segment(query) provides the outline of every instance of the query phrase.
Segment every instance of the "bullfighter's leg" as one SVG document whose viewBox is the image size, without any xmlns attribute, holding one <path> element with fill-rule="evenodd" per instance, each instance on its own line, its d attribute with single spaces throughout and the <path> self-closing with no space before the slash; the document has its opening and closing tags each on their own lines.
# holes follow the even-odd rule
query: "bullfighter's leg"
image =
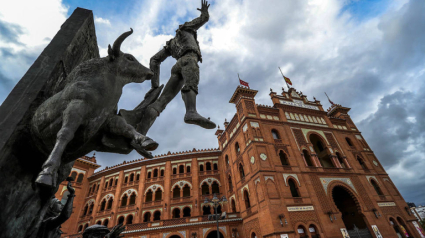
<svg viewBox="0 0 425 238">
<path fill-rule="evenodd" d="M 182 91 L 182 97 L 186 107 L 186 113 L 184 119 L 185 122 L 189 124 L 194 124 L 202 127 L 208 129 L 214 129 L 216 126 L 216 124 L 208 119 L 198 114 L 196 107 L 196 97 L 198 93 L 199 75 L 198 57 L 195 53 L 191 53 L 182 57 L 182 66 L 181 73 L 184 80 L 184 86 L 181 91 Z"/>
<path fill-rule="evenodd" d="M 69 103 L 67 107 L 63 113 L 63 120 L 61 128 L 57 134 L 56 141 L 55 145 L 47 160 L 43 165 L 43 169 L 39 174 L 36 180 L 36 183 L 43 186 L 51 187 L 55 187 L 57 182 L 57 172 L 61 164 L 62 160 L 62 155 L 68 144 L 73 138 L 75 133 L 83 121 L 85 116 L 88 111 L 87 105 L 83 101 L 79 100 L 74 100 Z"/>
<path fill-rule="evenodd" d="M 180 68 L 177 62 L 173 67 L 171 72 L 171 76 L 159 98 L 155 102 L 148 106 L 143 116 L 142 120 L 137 129 L 140 133 L 146 135 L 148 131 L 156 119 L 159 115 L 165 108 L 170 101 L 178 94 L 183 86 L 183 80 L 180 74 Z"/>
<path fill-rule="evenodd" d="M 123 136 L 132 140 L 131 144 L 134 145 L 139 145 L 140 148 L 140 146 L 147 151 L 154 150 L 158 147 L 158 143 L 148 137 L 143 135 L 135 130 L 135 128 L 127 123 L 123 117 L 117 115 L 113 115 L 108 121 L 108 128 L 111 133 L 118 135 Z"/>
</svg>

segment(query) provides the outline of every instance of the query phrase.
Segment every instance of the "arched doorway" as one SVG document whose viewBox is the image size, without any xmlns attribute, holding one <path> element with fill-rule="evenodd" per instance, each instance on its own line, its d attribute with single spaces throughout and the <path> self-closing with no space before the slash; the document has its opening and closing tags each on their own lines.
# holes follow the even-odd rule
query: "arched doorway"
<svg viewBox="0 0 425 238">
<path fill-rule="evenodd" d="M 396 233 L 398 238 L 402 238 L 403 237 L 396 221 L 392 218 L 388 219 L 390 220 L 390 223 Z"/>
<path fill-rule="evenodd" d="M 348 191 L 344 188 L 340 186 L 335 186 L 332 191 L 332 196 L 335 204 L 338 209 L 342 215 L 342 219 L 347 230 L 351 238 L 358 238 L 362 237 L 366 238 L 368 237 L 372 238 L 372 236 L 357 205 L 354 199 Z"/>
<path fill-rule="evenodd" d="M 213 231 L 212 231 L 208 234 L 206 238 L 217 238 L 217 231 L 215 230 Z M 219 236 L 220 238 L 224 238 L 224 235 L 220 232 L 219 231 Z"/>
<path fill-rule="evenodd" d="M 173 235 L 168 238 L 181 238 L 181 237 L 177 235 Z"/>
</svg>

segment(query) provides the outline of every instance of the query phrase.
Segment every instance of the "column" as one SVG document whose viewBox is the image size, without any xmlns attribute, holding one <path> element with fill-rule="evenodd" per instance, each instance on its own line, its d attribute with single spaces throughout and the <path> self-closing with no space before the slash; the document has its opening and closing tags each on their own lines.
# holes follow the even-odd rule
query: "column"
<svg viewBox="0 0 425 238">
<path fill-rule="evenodd" d="M 108 226 L 112 227 L 115 225 L 116 221 L 116 216 L 118 209 L 120 200 L 122 184 L 123 184 L 124 175 L 124 171 L 123 170 L 119 172 L 119 176 L 117 185 L 114 197 L 115 197 L 114 200 L 112 208 L 111 217 L 110 221 Z"/>
<path fill-rule="evenodd" d="M 302 158 L 306 167 L 308 167 L 308 165 L 306 161 L 303 153 L 301 153 Z"/>
<path fill-rule="evenodd" d="M 313 158 L 313 162 L 314 162 L 316 167 L 322 167 L 322 166 L 317 156 L 317 155 L 312 153 L 311 156 L 312 160 Z"/>
<path fill-rule="evenodd" d="M 332 161 L 337 168 L 342 168 L 342 167 L 337 158 L 335 155 L 330 155 L 330 157 Z"/>
<path fill-rule="evenodd" d="M 169 219 L 171 218 L 170 214 L 171 202 L 171 185 L 172 187 L 171 180 L 172 168 L 171 161 L 167 161 L 165 167 L 164 186 L 163 196 L 162 200 L 163 206 L 162 219 Z M 164 205 L 167 204 L 167 206 Z"/>
<path fill-rule="evenodd" d="M 200 206 L 202 202 L 199 193 L 199 182 L 200 184 L 199 177 L 199 167 L 197 162 L 197 158 L 193 158 L 192 161 L 191 171 L 192 175 L 192 183 L 191 196 L 193 201 L 197 200 L 196 201 L 196 203 L 193 203 L 192 206 L 192 216 L 199 216 L 200 214 L 199 212 Z"/>
<path fill-rule="evenodd" d="M 141 170 L 140 171 L 139 181 L 138 192 L 138 196 L 136 202 L 136 209 L 136 214 L 134 223 L 139 223 L 143 221 L 141 216 L 142 212 L 143 204 L 144 193 L 146 180 L 146 166 L 142 166 Z"/>
<path fill-rule="evenodd" d="M 350 164 L 348 162 L 347 157 L 343 157 L 343 159 L 347 167 L 347 168 L 351 169 L 352 168 Z"/>
<path fill-rule="evenodd" d="M 105 180 L 105 178 L 103 175 L 100 182 L 99 190 L 97 192 L 96 199 L 95 201 L 93 210 L 91 215 L 93 218 L 90 223 L 90 225 L 96 224 L 95 223 L 95 219 L 97 215 L 98 214 L 96 214 L 99 207 L 101 196 L 102 193 Z"/>
</svg>

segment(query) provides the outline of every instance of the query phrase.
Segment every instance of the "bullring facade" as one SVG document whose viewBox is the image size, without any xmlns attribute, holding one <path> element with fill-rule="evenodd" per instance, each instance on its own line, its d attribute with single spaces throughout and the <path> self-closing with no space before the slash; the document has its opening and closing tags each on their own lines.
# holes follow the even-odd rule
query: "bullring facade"
<svg viewBox="0 0 425 238">
<path fill-rule="evenodd" d="M 208 204 L 204 204 L 204 198 L 212 198 L 214 193 L 227 198 L 228 202 L 219 205 L 219 212 L 226 212 L 227 216 L 219 224 L 221 237 L 289 237 L 294 238 L 342 237 L 346 233 L 353 237 L 425 237 L 414 215 L 410 213 L 406 203 L 353 122 L 348 114 L 349 108 L 334 104 L 326 112 L 318 100 L 309 101 L 306 96 L 292 88 L 279 94 L 270 92 L 273 107 L 255 104 L 256 90 L 238 87 L 229 101 L 235 104 L 237 112 L 231 120 L 223 124 L 225 128 L 216 130 L 219 145 L 219 149 L 197 150 L 168 154 L 124 163 L 95 172 L 97 165 L 93 156 L 78 159 L 71 174 L 75 179 L 76 194 L 73 216 L 63 225 L 64 237 L 81 237 L 85 228 L 94 224 L 103 224 L 110 228 L 119 223 L 126 224 L 125 237 L 163 238 L 205 238 L 216 237 L 216 223 L 207 219 L 214 211 Z M 66 186 L 63 182 L 56 195 L 60 199 L 66 196 Z"/>
</svg>

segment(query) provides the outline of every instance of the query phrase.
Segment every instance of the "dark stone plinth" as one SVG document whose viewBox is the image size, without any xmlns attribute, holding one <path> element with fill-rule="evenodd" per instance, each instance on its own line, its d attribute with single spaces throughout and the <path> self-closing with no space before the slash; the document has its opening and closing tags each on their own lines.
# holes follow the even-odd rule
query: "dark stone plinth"
<svg viewBox="0 0 425 238">
<path fill-rule="evenodd" d="M 47 210 L 51 196 L 56 192 L 57 188 L 50 190 L 43 190 L 34 183 L 36 176 L 41 170 L 41 166 L 47 158 L 38 151 L 32 142 L 30 131 L 30 121 L 35 110 L 40 104 L 63 88 L 72 69 L 82 62 L 99 56 L 92 11 L 84 9 L 77 8 L 64 24 L 48 46 L 44 50 L 27 72 L 15 87 L 0 107 L 0 231 L 1 237 L 11 237 L 15 238 L 26 237 L 35 237 L 44 215 Z M 59 172 L 59 180 L 63 181 L 67 176 L 74 162 L 63 167 Z"/>
</svg>

